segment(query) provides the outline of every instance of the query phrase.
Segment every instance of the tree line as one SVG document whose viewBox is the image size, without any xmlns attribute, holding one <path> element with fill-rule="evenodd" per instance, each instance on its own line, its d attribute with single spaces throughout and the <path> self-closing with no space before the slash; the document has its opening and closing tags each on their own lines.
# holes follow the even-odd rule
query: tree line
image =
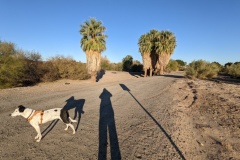
<svg viewBox="0 0 240 160">
<path fill-rule="evenodd" d="M 102 69 L 107 70 L 125 71 L 134 72 L 144 72 L 145 78 L 148 72 L 151 77 L 152 73 L 159 74 L 163 74 L 164 70 L 166 72 L 181 70 L 186 70 L 186 75 L 189 77 L 203 78 L 202 79 L 215 77 L 219 72 L 224 73 L 236 78 L 240 77 L 240 62 L 233 63 L 229 63 L 223 66 L 216 62 L 212 63 L 202 60 L 194 61 L 187 65 L 183 60 L 171 60 L 171 56 L 174 52 L 176 45 L 176 38 L 173 32 L 167 31 L 150 30 L 149 32 L 140 36 L 138 43 L 140 52 L 142 56 L 143 64 L 133 59 L 131 55 L 128 55 L 122 59 L 122 62 L 116 63 L 111 63 L 106 57 L 102 57 L 101 53 L 106 50 L 106 41 L 107 35 L 104 34 L 106 28 L 102 26 L 102 22 L 92 18 L 80 25 L 80 34 L 82 37 L 80 41 L 80 46 L 86 54 L 86 63 L 78 62 L 69 57 L 58 56 L 51 58 L 46 61 L 43 61 L 40 54 L 34 51 L 24 51 L 16 48 L 15 44 L 11 42 L 0 41 L 0 88 L 14 87 L 19 86 L 33 85 L 40 82 L 53 81 L 64 78 L 71 79 L 91 79 L 96 82 L 97 75 Z"/>
</svg>

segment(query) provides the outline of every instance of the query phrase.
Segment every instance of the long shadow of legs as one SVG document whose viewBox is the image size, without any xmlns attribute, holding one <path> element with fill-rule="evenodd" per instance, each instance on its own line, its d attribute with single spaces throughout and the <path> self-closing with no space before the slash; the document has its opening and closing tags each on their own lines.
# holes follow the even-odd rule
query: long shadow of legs
<svg viewBox="0 0 240 160">
<path fill-rule="evenodd" d="M 134 99 L 139 105 L 148 115 L 155 123 L 160 129 L 168 139 L 179 155 L 183 160 L 185 160 L 185 158 L 181 151 L 180 150 L 169 135 L 165 130 L 157 121 L 142 105 L 131 93 L 129 88 L 123 84 L 120 84 L 120 86 L 121 86 L 123 90 L 127 91 Z"/>
<path fill-rule="evenodd" d="M 49 125 L 41 134 L 43 135 L 42 138 L 43 139 L 55 126 L 58 122 L 60 120 L 53 120 Z"/>
<path fill-rule="evenodd" d="M 75 129 L 77 132 L 80 122 L 81 118 L 81 114 L 84 114 L 83 107 L 85 103 L 85 99 L 80 99 L 76 100 L 75 101 L 74 96 L 71 96 L 70 98 L 65 101 L 67 102 L 66 105 L 62 108 L 68 110 L 75 108 L 74 117 L 75 120 L 78 116 L 77 125 Z"/>
<path fill-rule="evenodd" d="M 109 132 L 110 145 L 111 159 L 114 160 L 119 160 L 121 159 L 121 155 L 119 147 L 118 139 L 115 122 L 114 115 L 114 113 L 111 102 L 110 97 L 112 97 L 112 95 L 109 91 L 104 88 L 103 91 L 99 97 L 101 99 L 100 108 L 99 130 L 99 145 L 98 156 L 98 160 L 106 160 L 107 158 L 107 136 Z"/>
</svg>

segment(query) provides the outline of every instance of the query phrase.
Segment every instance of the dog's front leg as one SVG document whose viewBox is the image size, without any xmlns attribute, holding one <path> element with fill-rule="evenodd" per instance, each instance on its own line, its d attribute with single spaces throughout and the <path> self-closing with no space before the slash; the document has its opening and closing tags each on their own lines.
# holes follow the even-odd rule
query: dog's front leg
<svg viewBox="0 0 240 160">
<path fill-rule="evenodd" d="M 36 142 L 40 142 L 40 141 L 42 137 L 40 130 L 40 128 L 38 124 L 33 124 L 35 125 L 32 125 L 35 129 L 37 133 L 37 136 L 34 138 L 37 139 Z"/>
</svg>

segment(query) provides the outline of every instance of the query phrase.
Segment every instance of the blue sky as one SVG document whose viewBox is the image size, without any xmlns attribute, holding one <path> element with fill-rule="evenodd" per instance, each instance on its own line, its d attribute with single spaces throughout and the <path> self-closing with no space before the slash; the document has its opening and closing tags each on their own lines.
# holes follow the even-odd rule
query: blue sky
<svg viewBox="0 0 240 160">
<path fill-rule="evenodd" d="M 0 0 L 0 13 L 1 17 L 0 32 L 0 40 L 5 41 L 10 41 L 16 44 L 18 48 L 29 51 L 34 50 L 39 52 L 44 60 L 59 55 L 70 56 L 77 61 L 86 62 L 85 54 L 80 47 L 80 42 L 81 36 L 79 33 L 80 25 L 92 17 L 102 21 L 104 25 L 107 29 L 105 33 L 108 37 L 106 41 L 108 49 L 101 54 L 106 57 L 112 62 L 121 62 L 126 55 L 132 55 L 134 60 L 142 61 L 141 55 L 138 51 L 138 40 L 141 35 L 147 33 L 152 29 L 163 30 L 169 30 L 175 34 L 177 41 L 177 46 L 171 59 L 181 59 L 189 63 L 194 60 L 203 59 L 211 62 L 216 61 L 222 64 L 229 62 L 233 62 L 240 61 L 240 0 L 88 0 L 90 1 L 82 0 Z"/>
</svg>

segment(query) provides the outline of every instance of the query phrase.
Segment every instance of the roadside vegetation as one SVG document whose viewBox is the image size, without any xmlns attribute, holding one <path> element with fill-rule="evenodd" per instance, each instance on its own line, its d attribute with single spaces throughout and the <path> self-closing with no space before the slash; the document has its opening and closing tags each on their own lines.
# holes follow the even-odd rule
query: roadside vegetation
<svg viewBox="0 0 240 160">
<path fill-rule="evenodd" d="M 220 67 L 215 63 L 211 63 L 203 60 L 197 60 L 199 61 L 194 61 L 189 64 L 186 69 L 186 73 L 187 77 L 191 78 L 208 79 L 216 77 L 219 71 L 220 71 Z"/>
<path fill-rule="evenodd" d="M 85 64 L 81 62 L 77 62 L 71 58 L 67 57 L 59 56 L 51 58 L 46 61 L 42 61 L 40 53 L 33 51 L 24 51 L 16 48 L 15 44 L 11 42 L 4 42 L 0 41 L 0 88 L 6 88 L 24 86 L 34 85 L 40 82 L 49 82 L 57 80 L 64 78 L 71 79 L 77 79 L 82 80 L 91 78 L 87 72 Z"/>
<path fill-rule="evenodd" d="M 35 51 L 26 51 L 19 49 L 17 49 L 15 44 L 11 42 L 0 41 L 0 89 L 7 88 L 17 87 L 28 86 L 34 85 L 41 82 L 50 82 L 62 79 L 85 80 L 91 78 L 91 74 L 88 73 L 87 68 L 85 63 L 75 61 L 75 60 L 70 57 L 58 56 L 52 57 L 45 61 L 43 61 L 40 53 Z M 123 71 L 136 72 L 142 72 L 142 65 L 139 61 L 133 60 L 132 56 L 128 55 L 121 62 L 115 63 L 111 63 L 106 56 L 101 58 L 101 62 L 100 66 L 101 70 Z"/>
<path fill-rule="evenodd" d="M 230 75 L 231 77 L 236 78 L 240 78 L 240 62 L 236 62 L 236 63 L 229 65 L 228 65 L 225 67 L 226 73 Z"/>
<path fill-rule="evenodd" d="M 240 78 L 240 62 L 231 63 L 227 63 L 223 66 L 217 62 L 213 62 L 211 63 L 207 61 L 203 60 L 196 60 L 198 61 L 194 61 L 187 65 L 186 70 L 186 76 L 189 78 L 207 79 L 211 79 L 216 77 L 218 75 L 227 75 L 233 78 Z"/>
</svg>

